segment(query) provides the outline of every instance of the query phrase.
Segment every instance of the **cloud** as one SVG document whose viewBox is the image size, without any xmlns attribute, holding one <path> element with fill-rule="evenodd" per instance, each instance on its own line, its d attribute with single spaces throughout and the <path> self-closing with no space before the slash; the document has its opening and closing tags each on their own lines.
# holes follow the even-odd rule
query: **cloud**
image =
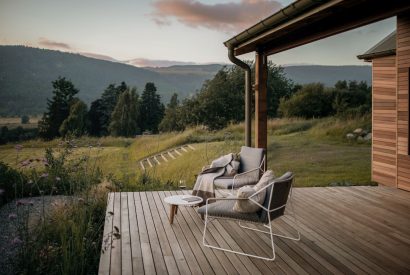
<svg viewBox="0 0 410 275">
<path fill-rule="evenodd" d="M 207 4 L 194 0 L 157 0 L 152 4 L 154 8 L 154 12 L 150 14 L 154 22 L 160 25 L 167 25 L 171 24 L 170 18 L 175 18 L 181 23 L 191 27 L 203 27 L 216 30 L 221 30 L 227 32 L 237 32 L 249 27 L 280 9 L 282 6 L 278 1 L 272 0 L 242 0 L 239 2 L 232 2 L 216 4 Z"/>
<path fill-rule="evenodd" d="M 156 60 L 141 58 L 135 58 L 135 59 L 124 61 L 124 63 L 138 67 L 167 67 L 177 65 L 194 65 L 197 63 L 191 62 L 178 61 L 168 60 Z"/>
<path fill-rule="evenodd" d="M 40 37 L 38 41 L 38 44 L 47 48 L 52 49 L 71 50 L 75 49 L 70 45 L 66 43 L 58 42 L 50 40 L 44 37 Z"/>
<path fill-rule="evenodd" d="M 110 56 L 101 54 L 86 52 L 81 52 L 78 54 L 88 57 L 103 60 L 115 62 L 120 62 L 114 58 Z"/>
</svg>

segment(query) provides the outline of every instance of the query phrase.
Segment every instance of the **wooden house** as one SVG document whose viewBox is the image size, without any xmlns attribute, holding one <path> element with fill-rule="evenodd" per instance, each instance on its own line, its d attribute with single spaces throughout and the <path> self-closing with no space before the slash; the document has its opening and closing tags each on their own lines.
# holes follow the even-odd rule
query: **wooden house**
<svg viewBox="0 0 410 275">
<path fill-rule="evenodd" d="M 372 149 L 372 180 L 384 185 L 396 187 L 410 191 L 410 173 L 409 140 L 408 136 L 409 128 L 409 114 L 408 110 L 409 94 L 409 77 L 408 79 L 410 60 L 410 21 L 406 18 L 399 16 L 397 22 L 397 30 L 389 35 L 365 53 L 357 57 L 366 61 L 372 62 L 372 118 L 373 136 Z"/>
<path fill-rule="evenodd" d="M 396 31 L 367 52 L 358 57 L 373 62 L 373 134 L 372 157 L 372 179 L 381 184 L 391 186 L 410 191 L 409 106 L 410 31 L 410 2 L 397 0 L 383 1 L 359 0 L 340 0 L 322 1 L 298 0 L 283 9 L 233 37 L 225 42 L 230 60 L 245 70 L 246 81 L 245 86 L 245 110 L 245 137 L 246 145 L 251 146 L 251 125 L 250 120 L 251 84 L 250 69 L 237 56 L 255 51 L 255 147 L 267 149 L 267 57 L 274 54 L 362 26 L 395 16 L 397 20 L 397 26 Z"/>
</svg>

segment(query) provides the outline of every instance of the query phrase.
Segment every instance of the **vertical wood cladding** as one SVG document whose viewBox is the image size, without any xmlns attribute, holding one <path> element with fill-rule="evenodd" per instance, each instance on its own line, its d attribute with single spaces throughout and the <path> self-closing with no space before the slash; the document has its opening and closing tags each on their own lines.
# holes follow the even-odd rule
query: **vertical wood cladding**
<svg viewBox="0 0 410 275">
<path fill-rule="evenodd" d="M 397 16 L 397 38 L 396 45 L 397 73 L 397 120 L 397 170 L 397 187 L 403 189 L 410 191 L 410 168 L 409 145 L 409 78 L 410 56 L 410 13 L 406 13 Z"/>
<path fill-rule="evenodd" d="M 396 157 L 397 123 L 397 107 L 396 100 L 397 96 L 396 89 L 396 56 L 391 56 L 376 58 L 372 60 L 373 65 L 372 92 L 373 111 L 372 116 L 373 131 L 372 154 L 372 180 L 384 185 L 392 186 L 396 187 L 397 165 Z"/>
</svg>

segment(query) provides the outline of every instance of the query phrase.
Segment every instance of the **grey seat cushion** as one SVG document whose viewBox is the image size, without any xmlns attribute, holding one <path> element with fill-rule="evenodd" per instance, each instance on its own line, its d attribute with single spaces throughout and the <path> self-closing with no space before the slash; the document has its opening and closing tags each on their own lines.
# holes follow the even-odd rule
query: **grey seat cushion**
<svg viewBox="0 0 410 275">
<path fill-rule="evenodd" d="M 233 177 L 227 176 L 222 176 L 215 179 L 214 180 L 214 184 L 217 188 L 224 189 L 228 189 L 232 188 L 233 182 Z"/>
<path fill-rule="evenodd" d="M 264 153 L 264 149 L 260 148 L 255 148 L 244 146 L 241 147 L 240 158 L 240 172 L 242 173 L 259 167 L 263 158 Z"/>
<path fill-rule="evenodd" d="M 203 206 L 198 209 L 198 213 L 201 214 L 206 214 L 206 207 L 208 207 L 208 214 L 209 216 L 225 218 L 239 219 L 241 220 L 255 222 L 260 222 L 260 217 L 257 212 L 253 213 L 242 213 L 234 211 L 233 212 L 233 207 L 235 203 L 235 200 L 223 200 L 221 201 L 217 201 L 217 202 L 206 205 Z"/>
</svg>

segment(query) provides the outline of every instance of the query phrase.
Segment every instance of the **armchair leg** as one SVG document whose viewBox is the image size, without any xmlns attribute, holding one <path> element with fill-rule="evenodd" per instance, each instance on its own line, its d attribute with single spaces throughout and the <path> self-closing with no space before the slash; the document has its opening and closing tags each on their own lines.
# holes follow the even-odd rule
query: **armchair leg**
<svg viewBox="0 0 410 275">
<path fill-rule="evenodd" d="M 272 253 L 272 257 L 265 257 L 253 254 L 247 253 L 241 252 L 243 251 L 238 251 L 210 245 L 206 241 L 206 235 L 207 227 L 208 223 L 213 220 L 208 220 L 208 215 L 206 215 L 205 218 L 205 222 L 203 234 L 203 245 L 206 247 L 214 249 L 241 255 L 255 258 L 270 261 L 274 261 L 276 257 L 274 244 L 273 237 L 272 228 L 270 228 L 270 234 Z"/>
</svg>

